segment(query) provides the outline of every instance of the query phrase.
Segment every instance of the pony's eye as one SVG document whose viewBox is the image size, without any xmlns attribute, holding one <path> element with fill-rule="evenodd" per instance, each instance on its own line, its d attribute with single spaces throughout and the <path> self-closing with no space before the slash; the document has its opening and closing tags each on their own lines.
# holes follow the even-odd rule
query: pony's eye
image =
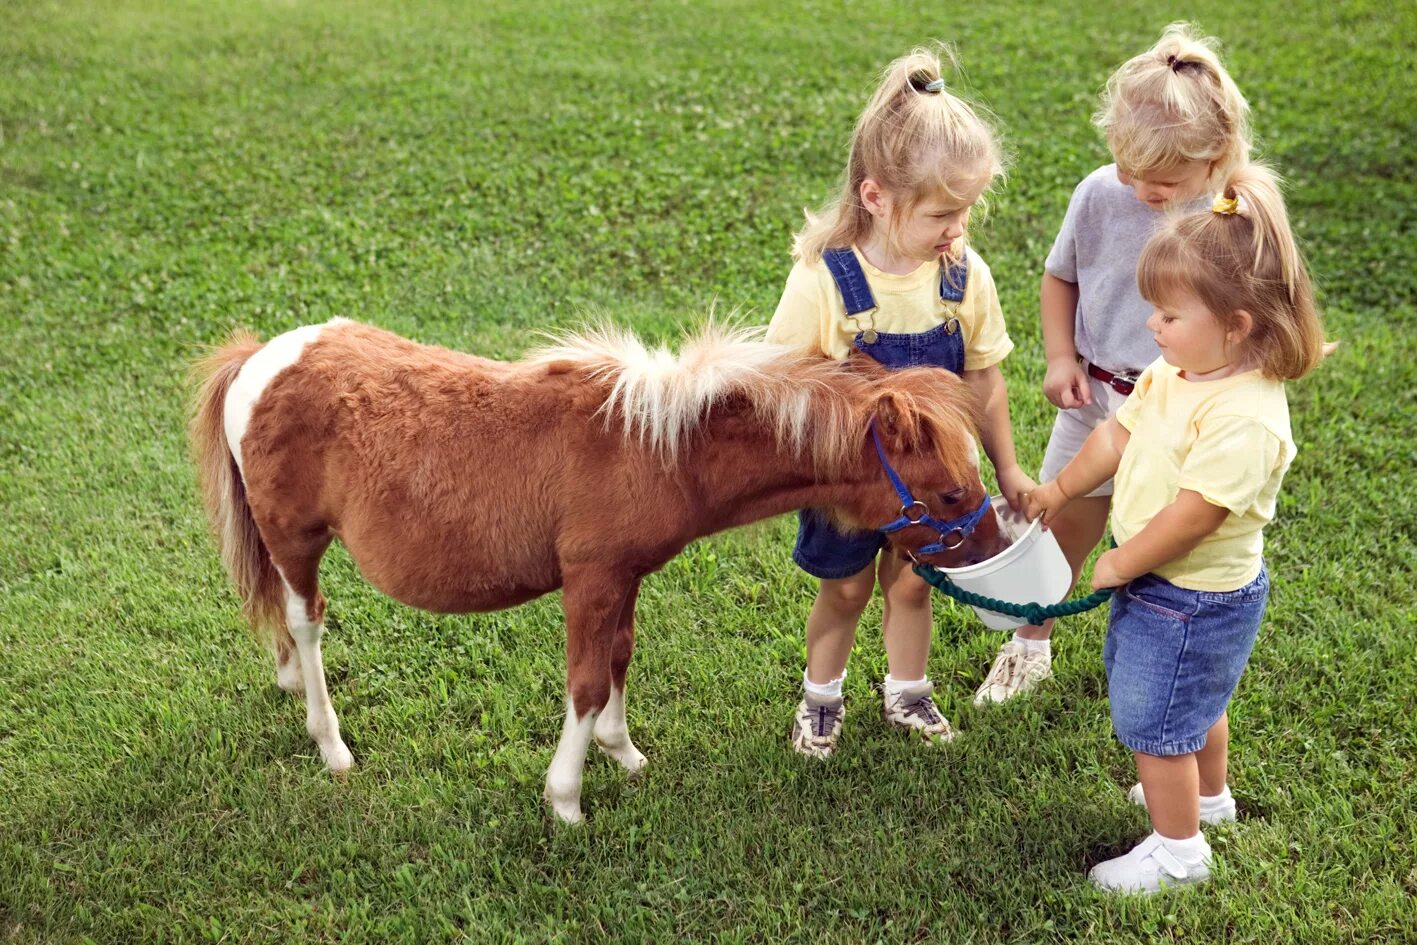
<svg viewBox="0 0 1417 945">
<path fill-rule="evenodd" d="M 942 493 L 940 497 L 947 505 L 954 505 L 959 503 L 963 497 L 965 490 L 961 487 L 946 493 Z"/>
</svg>

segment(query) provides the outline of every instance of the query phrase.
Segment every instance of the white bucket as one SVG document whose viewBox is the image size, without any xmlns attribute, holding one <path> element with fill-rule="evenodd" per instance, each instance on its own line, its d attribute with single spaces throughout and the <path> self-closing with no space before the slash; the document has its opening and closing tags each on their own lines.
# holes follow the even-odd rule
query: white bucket
<svg viewBox="0 0 1417 945">
<path fill-rule="evenodd" d="M 1011 510 L 1004 498 L 996 496 L 990 500 L 1002 530 L 1012 541 L 1010 547 L 991 558 L 974 565 L 958 568 L 937 568 L 960 587 L 970 592 L 1020 605 L 1035 602 L 1046 605 L 1062 601 L 1070 592 L 1072 581 L 1071 569 L 1052 532 L 1043 530 L 1040 519 L 1030 523 L 1022 515 Z M 1007 630 L 1026 625 L 1026 620 L 975 607 L 975 611 L 991 630 Z"/>
</svg>

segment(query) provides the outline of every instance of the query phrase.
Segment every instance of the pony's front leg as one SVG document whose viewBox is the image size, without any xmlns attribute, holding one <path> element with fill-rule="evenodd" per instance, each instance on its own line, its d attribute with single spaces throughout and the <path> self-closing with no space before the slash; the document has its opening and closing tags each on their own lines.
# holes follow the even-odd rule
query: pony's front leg
<svg viewBox="0 0 1417 945">
<path fill-rule="evenodd" d="M 636 579 L 622 606 L 611 651 L 610 669 L 611 675 L 611 692 L 605 708 L 594 724 L 593 736 L 598 748 L 633 775 L 641 772 L 647 763 L 646 758 L 631 741 L 626 720 L 626 676 L 634 645 L 634 616 L 640 581 Z"/>
<path fill-rule="evenodd" d="M 600 572 L 568 572 L 565 576 L 563 599 L 567 633 L 567 710 L 561 738 L 547 774 L 544 796 L 559 818 L 568 823 L 578 823 L 583 819 L 580 806 L 581 786 L 585 760 L 595 722 L 609 700 L 611 687 L 611 653 L 620 615 L 627 595 L 626 581 Z"/>
</svg>

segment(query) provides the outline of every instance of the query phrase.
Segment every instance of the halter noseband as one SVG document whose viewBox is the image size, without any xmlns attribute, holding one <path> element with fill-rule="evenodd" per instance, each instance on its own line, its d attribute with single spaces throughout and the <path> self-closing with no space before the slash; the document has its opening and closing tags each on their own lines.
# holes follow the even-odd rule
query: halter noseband
<svg viewBox="0 0 1417 945">
<path fill-rule="evenodd" d="M 882 466 L 889 478 L 902 503 L 899 517 L 881 528 L 882 532 L 891 533 L 913 525 L 923 525 L 939 531 L 940 541 L 918 548 L 918 554 L 935 554 L 958 548 L 968 539 L 991 504 L 987 491 L 978 508 L 963 516 L 944 522 L 933 517 L 924 503 L 914 498 L 887 458 L 873 420 L 870 425 L 870 431 Z M 947 545 L 946 540 L 957 533 L 958 539 Z M 919 515 L 912 517 L 911 513 L 918 509 Z"/>
</svg>

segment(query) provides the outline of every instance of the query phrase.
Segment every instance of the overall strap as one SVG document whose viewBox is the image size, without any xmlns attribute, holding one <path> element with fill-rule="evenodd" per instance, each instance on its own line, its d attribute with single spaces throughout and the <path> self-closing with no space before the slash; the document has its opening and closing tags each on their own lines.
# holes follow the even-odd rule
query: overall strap
<svg viewBox="0 0 1417 945">
<path fill-rule="evenodd" d="M 946 266 L 942 263 L 941 267 L 940 296 L 941 300 L 947 302 L 961 302 L 964 297 L 968 275 L 967 252 L 961 259 Z"/>
<path fill-rule="evenodd" d="M 849 248 L 831 248 L 823 250 L 822 258 L 834 280 L 843 300 L 846 316 L 851 317 L 872 310 L 877 307 L 863 271 L 853 251 Z"/>
</svg>

